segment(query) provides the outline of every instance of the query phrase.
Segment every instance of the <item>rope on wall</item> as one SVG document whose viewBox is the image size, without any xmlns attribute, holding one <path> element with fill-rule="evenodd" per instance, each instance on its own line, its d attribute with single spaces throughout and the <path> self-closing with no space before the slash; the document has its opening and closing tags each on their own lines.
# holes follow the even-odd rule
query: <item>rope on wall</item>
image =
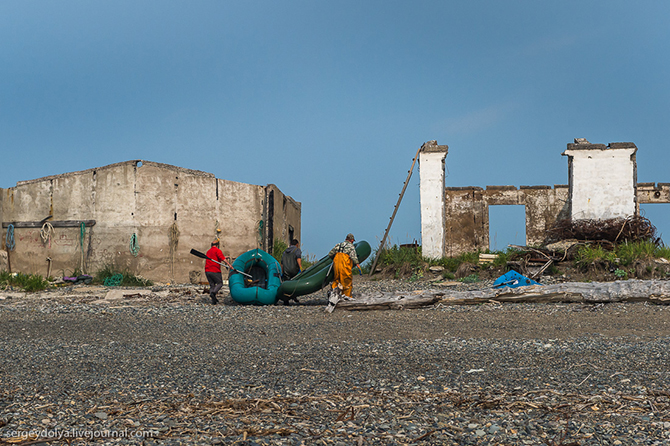
<svg viewBox="0 0 670 446">
<path fill-rule="evenodd" d="M 7 250 L 12 252 L 15 248 L 14 228 L 14 224 L 9 224 L 7 230 L 5 244 Z"/>
<path fill-rule="evenodd" d="M 263 220 L 259 220 L 258 223 L 258 232 L 257 239 L 258 237 L 257 243 L 259 247 L 263 247 L 264 229 L 264 224 Z"/>
<path fill-rule="evenodd" d="M 175 256 L 177 249 L 179 240 L 180 232 L 175 221 L 171 226 L 168 232 L 169 240 L 170 253 L 171 267 L 171 277 L 173 283 L 174 281 L 174 270 Z"/>
<path fill-rule="evenodd" d="M 45 245 L 50 249 L 51 247 L 51 243 L 54 233 L 54 228 L 51 223 L 45 222 L 42 226 L 40 232 L 40 236 L 43 243 Z"/>
<path fill-rule="evenodd" d="M 80 227 L 80 238 L 79 236 L 81 255 L 81 270 L 84 275 L 86 272 L 84 260 L 84 240 L 85 236 L 86 226 L 84 222 L 81 222 Z"/>
<path fill-rule="evenodd" d="M 140 247 L 137 238 L 137 234 L 133 233 L 130 238 L 129 249 L 132 255 L 136 257 L 139 255 Z"/>
<path fill-rule="evenodd" d="M 120 286 L 123 280 L 123 275 L 121 274 L 116 274 L 106 278 L 105 279 L 103 283 L 106 286 Z"/>
</svg>

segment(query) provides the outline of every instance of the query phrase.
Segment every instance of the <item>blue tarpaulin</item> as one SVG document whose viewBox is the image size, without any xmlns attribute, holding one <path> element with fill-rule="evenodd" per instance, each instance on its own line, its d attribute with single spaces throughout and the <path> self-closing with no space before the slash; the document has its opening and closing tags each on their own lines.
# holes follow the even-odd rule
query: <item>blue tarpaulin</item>
<svg viewBox="0 0 670 446">
<path fill-rule="evenodd" d="M 534 285 L 539 285 L 539 283 L 520 274 L 514 270 L 510 270 L 509 272 L 501 276 L 494 282 L 493 287 L 496 288 L 507 287 L 514 288 L 523 286 Z"/>
</svg>

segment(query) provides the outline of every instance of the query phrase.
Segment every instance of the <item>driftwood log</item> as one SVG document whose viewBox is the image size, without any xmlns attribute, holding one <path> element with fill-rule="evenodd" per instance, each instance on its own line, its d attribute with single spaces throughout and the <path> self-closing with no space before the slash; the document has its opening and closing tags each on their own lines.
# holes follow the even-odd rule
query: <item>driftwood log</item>
<svg viewBox="0 0 670 446">
<path fill-rule="evenodd" d="M 393 310 L 417 308 L 439 303 L 443 305 L 466 305 L 490 302 L 507 303 L 515 302 L 526 303 L 546 303 L 569 302 L 591 303 L 636 302 L 650 302 L 660 304 L 670 304 L 670 281 L 660 280 L 629 280 L 610 282 L 593 282 L 587 283 L 575 282 L 547 285 L 539 285 L 514 288 L 491 288 L 473 291 L 428 290 L 401 292 L 383 292 L 364 294 L 351 301 L 340 301 L 335 309 L 354 311 L 369 310 Z"/>
</svg>

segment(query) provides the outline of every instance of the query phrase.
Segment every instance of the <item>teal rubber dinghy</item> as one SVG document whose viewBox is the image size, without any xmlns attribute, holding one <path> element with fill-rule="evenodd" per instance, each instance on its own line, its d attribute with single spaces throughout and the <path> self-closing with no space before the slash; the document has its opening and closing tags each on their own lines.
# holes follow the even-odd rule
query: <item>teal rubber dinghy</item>
<svg viewBox="0 0 670 446">
<path fill-rule="evenodd" d="M 316 263 L 309 268 L 295 276 L 292 280 L 284 281 L 279 288 L 278 297 L 286 303 L 290 300 L 300 296 L 309 294 L 318 291 L 333 280 L 334 274 L 332 270 L 333 260 L 326 255 Z M 371 248 L 368 242 L 361 241 L 354 244 L 359 262 L 362 263 L 368 258 L 371 252 Z"/>
<path fill-rule="evenodd" d="M 241 271 L 251 276 L 246 276 L 232 270 L 229 277 L 229 288 L 231 297 L 235 302 L 243 304 L 264 305 L 271 305 L 276 303 L 278 289 L 281 284 L 281 266 L 271 255 L 264 251 L 259 249 L 255 249 L 246 252 L 233 261 L 233 266 L 236 270 Z"/>
</svg>

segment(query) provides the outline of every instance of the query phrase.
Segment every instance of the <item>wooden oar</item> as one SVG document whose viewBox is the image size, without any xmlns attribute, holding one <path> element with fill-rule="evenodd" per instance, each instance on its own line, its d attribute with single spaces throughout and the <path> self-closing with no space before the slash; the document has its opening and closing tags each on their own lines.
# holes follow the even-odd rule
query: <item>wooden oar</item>
<svg viewBox="0 0 670 446">
<path fill-rule="evenodd" d="M 222 263 L 210 258 L 205 254 L 194 249 L 191 249 L 190 254 L 195 255 L 195 256 L 200 258 L 207 259 L 225 267 L 228 268 L 228 266 Z M 252 276 L 251 275 L 233 268 L 230 268 L 234 271 L 250 278 L 252 278 Z"/>
</svg>

